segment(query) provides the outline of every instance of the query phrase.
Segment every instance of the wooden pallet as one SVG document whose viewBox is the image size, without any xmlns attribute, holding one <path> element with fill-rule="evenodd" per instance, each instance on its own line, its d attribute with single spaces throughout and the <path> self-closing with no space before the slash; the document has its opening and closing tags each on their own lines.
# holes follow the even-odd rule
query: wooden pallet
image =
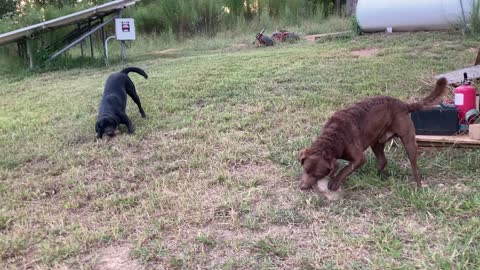
<svg viewBox="0 0 480 270">
<path fill-rule="evenodd" d="M 446 136 L 421 135 L 420 135 L 416 135 L 416 139 L 418 146 L 423 147 L 451 147 L 474 148 L 480 148 L 480 140 L 476 140 L 470 139 L 468 135 Z"/>
<path fill-rule="evenodd" d="M 341 32 L 327 33 L 323 34 L 307 35 L 302 38 L 306 39 L 308 41 L 313 42 L 318 41 L 323 39 L 332 38 L 345 37 L 350 35 L 353 33 L 350 31 L 343 31 Z"/>
<path fill-rule="evenodd" d="M 480 78 L 480 48 L 477 53 L 476 59 L 473 66 L 461 69 L 456 70 L 446 73 L 435 76 L 434 78 L 437 79 L 444 77 L 448 80 L 448 83 L 454 85 L 463 82 L 464 78 L 464 73 L 467 73 L 469 79 L 475 80 Z"/>
<path fill-rule="evenodd" d="M 457 70 L 442 74 L 436 76 L 433 78 L 438 79 L 444 77 L 446 78 L 449 84 L 457 84 L 463 82 L 464 78 L 464 73 L 467 73 L 469 79 L 475 80 L 476 79 L 480 78 L 480 65 L 476 65 L 474 66 Z"/>
</svg>

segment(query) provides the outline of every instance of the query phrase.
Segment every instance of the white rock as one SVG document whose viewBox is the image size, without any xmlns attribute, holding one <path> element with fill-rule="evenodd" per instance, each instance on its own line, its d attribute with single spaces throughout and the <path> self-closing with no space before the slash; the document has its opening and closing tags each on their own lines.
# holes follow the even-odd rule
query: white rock
<svg viewBox="0 0 480 270">
<path fill-rule="evenodd" d="M 329 200 L 338 200 L 343 198 L 344 194 L 341 187 L 336 191 L 332 191 L 328 189 L 328 184 L 330 180 L 328 177 L 326 177 L 317 181 L 316 185 L 313 186 L 314 191 L 320 196 L 322 196 L 328 199 Z"/>
</svg>

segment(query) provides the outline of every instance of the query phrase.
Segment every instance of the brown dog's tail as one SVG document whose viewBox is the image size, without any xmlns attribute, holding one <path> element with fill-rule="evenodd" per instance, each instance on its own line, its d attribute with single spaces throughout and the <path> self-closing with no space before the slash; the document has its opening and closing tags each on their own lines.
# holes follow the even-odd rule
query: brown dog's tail
<svg viewBox="0 0 480 270">
<path fill-rule="evenodd" d="M 434 90 L 426 97 L 419 102 L 408 104 L 407 104 L 409 113 L 410 112 L 412 112 L 421 110 L 431 106 L 438 105 L 441 101 L 443 96 L 446 94 L 447 90 L 447 85 L 448 83 L 446 78 L 441 78 L 437 80 Z"/>
</svg>

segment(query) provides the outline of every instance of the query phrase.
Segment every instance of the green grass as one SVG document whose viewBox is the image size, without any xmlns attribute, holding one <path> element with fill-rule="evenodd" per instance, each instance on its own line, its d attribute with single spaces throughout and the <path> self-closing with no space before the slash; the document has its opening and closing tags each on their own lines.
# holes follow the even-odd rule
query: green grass
<svg viewBox="0 0 480 270">
<path fill-rule="evenodd" d="M 157 58 L 175 58 L 187 56 L 196 56 L 205 54 L 205 51 L 235 51 L 251 47 L 256 35 L 261 29 L 265 28 L 265 34 L 270 36 L 274 31 L 285 30 L 291 31 L 301 35 L 317 34 L 350 30 L 349 20 L 333 16 L 319 21 L 311 20 L 303 20 L 299 25 L 288 25 L 283 22 L 267 17 L 262 20 L 254 20 L 248 23 L 244 21 L 228 30 L 219 32 L 212 36 L 201 32 L 191 36 L 177 35 L 171 31 L 156 33 L 137 33 L 137 39 L 133 42 L 127 41 L 127 57 L 130 62 L 137 62 Z M 99 68 L 105 66 L 105 61 L 103 57 L 103 47 L 98 38 L 94 40 L 94 58 L 90 58 L 90 47 L 88 41 L 85 45 L 85 56 L 81 57 L 81 50 L 79 44 L 51 62 L 47 63 L 34 59 L 34 70 L 30 70 L 24 60 L 20 59 L 16 53 L 16 44 L 11 44 L 0 48 L 0 72 L 3 76 L 17 80 L 28 76 L 33 73 L 37 73 L 76 68 L 87 66 Z M 120 42 L 111 39 L 108 43 L 109 60 L 108 64 L 114 66 L 122 63 Z M 106 29 L 106 37 L 114 35 L 113 29 Z"/>
<path fill-rule="evenodd" d="M 269 269 L 474 269 L 480 268 L 480 214 L 479 150 L 455 149 L 421 150 L 418 162 L 429 186 L 418 191 L 414 186 L 409 165 L 402 148 L 394 145 L 387 152 L 389 163 L 385 177 L 375 175 L 373 155 L 369 152 L 367 164 L 348 178 L 345 200 L 333 203 L 325 201 L 314 194 L 301 192 L 298 187 L 299 166 L 296 154 L 320 133 L 323 123 L 335 110 L 367 96 L 386 94 L 406 100 L 425 94 L 423 82 L 435 74 L 470 65 L 475 56 L 477 43 L 462 39 L 461 33 L 419 33 L 414 34 L 372 35 L 315 43 L 302 42 L 270 48 L 258 48 L 250 44 L 241 47 L 182 44 L 175 52 L 149 54 L 132 53 L 131 64 L 146 69 L 150 79 L 131 74 L 149 118 L 142 119 L 132 102 L 128 101 L 128 112 L 136 128 L 135 135 L 122 134 L 111 140 L 94 141 L 94 128 L 97 109 L 106 77 L 121 66 L 81 68 L 0 79 L 0 149 L 0 268 L 63 267 L 74 269 L 99 267 L 105 263 L 121 262 L 142 267 L 158 268 Z M 376 54 L 365 57 L 352 56 L 352 51 L 375 48 Z"/>
</svg>

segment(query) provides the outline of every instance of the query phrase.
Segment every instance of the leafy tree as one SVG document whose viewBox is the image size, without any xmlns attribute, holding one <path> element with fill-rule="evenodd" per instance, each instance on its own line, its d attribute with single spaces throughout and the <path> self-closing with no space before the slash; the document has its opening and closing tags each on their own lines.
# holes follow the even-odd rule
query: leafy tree
<svg viewBox="0 0 480 270">
<path fill-rule="evenodd" d="M 17 5 L 18 0 L 0 0 L 0 17 L 1 17 L 8 13 L 13 13 L 16 11 Z"/>
</svg>

